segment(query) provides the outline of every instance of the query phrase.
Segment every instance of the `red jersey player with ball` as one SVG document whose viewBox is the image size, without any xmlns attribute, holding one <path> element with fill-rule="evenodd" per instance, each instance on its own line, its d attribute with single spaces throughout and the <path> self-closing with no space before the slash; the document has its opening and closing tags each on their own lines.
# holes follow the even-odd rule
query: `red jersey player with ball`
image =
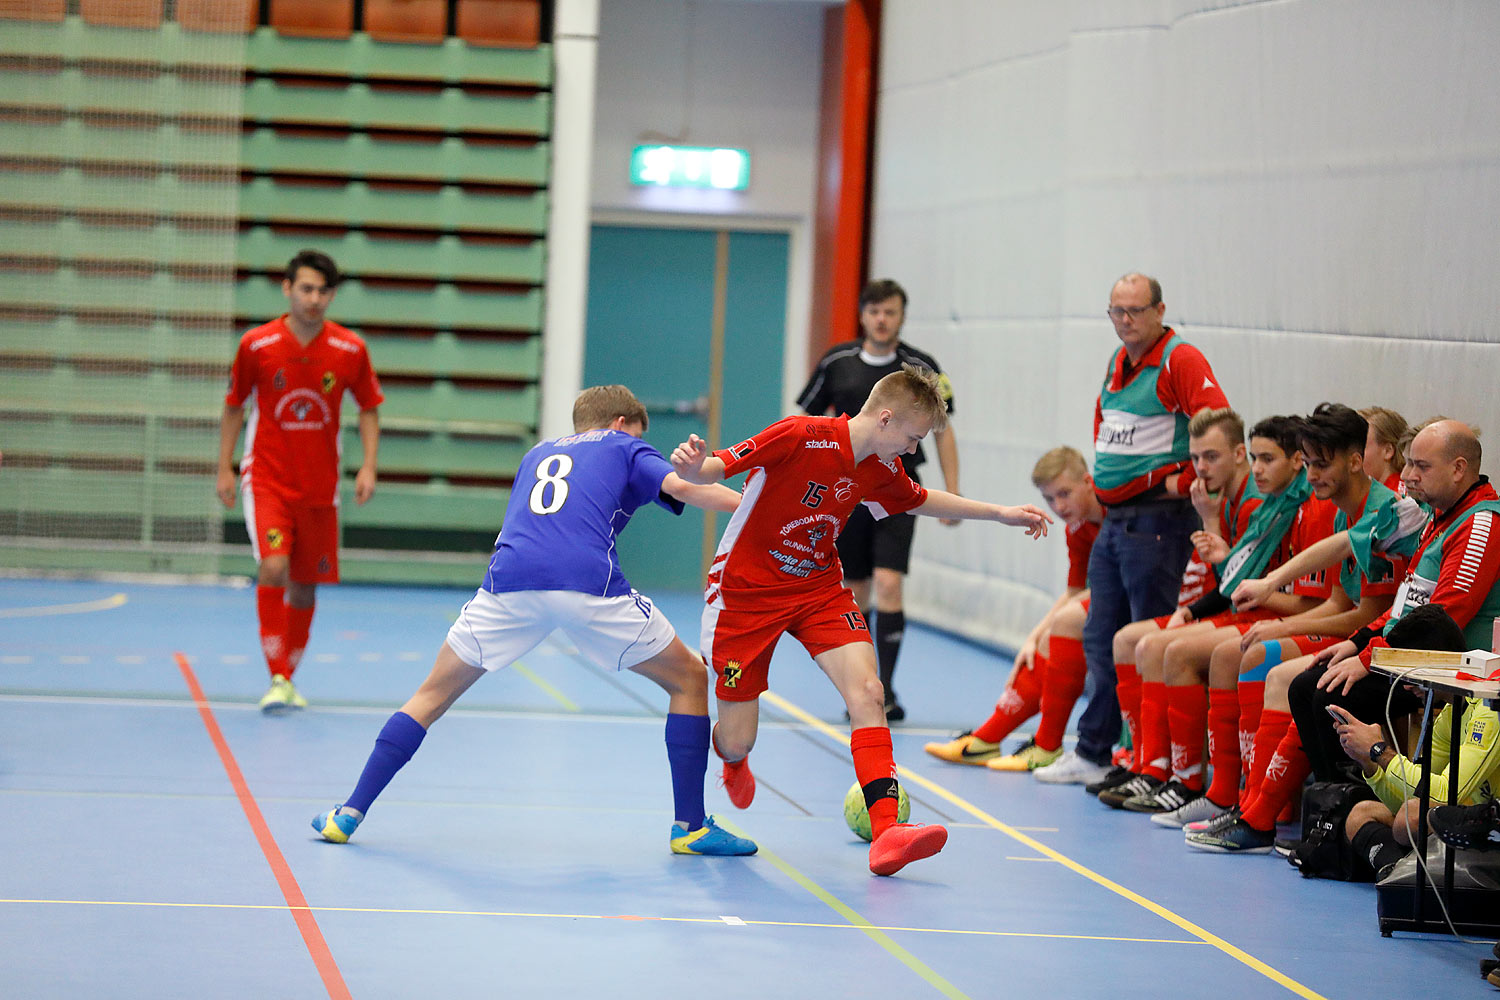
<svg viewBox="0 0 1500 1000">
<path fill-rule="evenodd" d="M 358 427 L 364 457 L 355 478 L 355 502 L 362 505 L 374 494 L 379 431 L 377 408 L 384 398 L 362 338 L 324 317 L 341 278 L 334 261 L 322 252 L 304 249 L 289 262 L 282 285 L 290 312 L 243 334 L 234 362 L 222 418 L 216 492 L 226 507 L 234 505 L 235 483 L 232 461 L 235 444 L 246 421 L 244 403 L 253 396 L 240 479 L 247 530 L 258 566 L 257 606 L 261 643 L 273 683 L 259 705 L 267 713 L 307 706 L 291 682 L 309 634 L 317 584 L 338 582 L 338 492 L 341 460 L 340 409 L 345 391 L 352 393 L 360 407 Z"/>
<path fill-rule="evenodd" d="M 700 648 L 717 675 L 718 718 L 712 744 L 724 763 L 724 782 L 732 804 L 744 809 L 752 802 L 756 784 L 746 761 L 758 731 L 758 696 L 768 688 L 767 671 L 777 639 L 786 632 L 800 641 L 842 695 L 849 712 L 853 761 L 873 825 L 868 865 L 876 875 L 889 875 L 942 849 L 948 836 L 944 826 L 897 823 L 899 788 L 875 655 L 866 623 L 843 580 L 834 541 L 853 510 L 862 501 L 877 519 L 903 511 L 942 518 L 992 520 L 1025 528 L 1032 537 L 1044 536 L 1051 519 L 1034 505 L 998 506 L 919 486 L 908 477 L 898 460 L 947 418 L 936 374 L 910 364 L 878 381 L 860 412 L 852 417 L 790 416 L 729 449 L 709 454 L 705 443 L 695 435 L 672 451 L 671 461 L 680 478 L 708 484 L 747 472 L 742 501 L 725 530 L 707 580 Z"/>
</svg>

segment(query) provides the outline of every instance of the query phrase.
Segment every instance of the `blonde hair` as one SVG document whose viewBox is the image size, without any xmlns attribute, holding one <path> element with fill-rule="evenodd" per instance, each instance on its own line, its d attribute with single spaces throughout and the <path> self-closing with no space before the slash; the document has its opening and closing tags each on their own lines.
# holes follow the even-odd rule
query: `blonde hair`
<svg viewBox="0 0 1500 1000">
<path fill-rule="evenodd" d="M 1038 459 L 1032 470 L 1031 479 L 1034 486 L 1041 488 L 1064 473 L 1074 472 L 1081 478 L 1088 477 L 1089 470 L 1083 455 L 1075 448 L 1068 446 L 1059 446 L 1050 450 Z"/>
<path fill-rule="evenodd" d="M 880 409 L 889 409 L 898 416 L 914 413 L 931 419 L 933 431 L 941 431 L 947 427 L 947 406 L 943 389 L 942 376 L 930 369 L 903 362 L 900 370 L 881 378 L 872 389 L 862 409 L 861 413 L 873 413 Z"/>
<path fill-rule="evenodd" d="M 1194 414 L 1189 423 L 1189 433 L 1191 437 L 1201 437 L 1214 427 L 1220 427 L 1231 446 L 1244 443 L 1245 437 L 1244 420 L 1233 408 L 1224 407 L 1215 409 L 1204 409 Z"/>
<path fill-rule="evenodd" d="M 573 407 L 572 416 L 575 432 L 608 427 L 618 417 L 625 417 L 628 422 L 639 422 L 644 432 L 648 424 L 648 415 L 644 406 L 627 387 L 620 385 L 606 385 L 585 388 L 576 399 Z"/>
<path fill-rule="evenodd" d="M 1408 425 L 1404 417 L 1391 409 L 1379 406 L 1371 406 L 1357 410 L 1359 414 L 1365 418 L 1370 428 L 1374 431 L 1376 439 L 1380 444 L 1392 447 L 1393 451 L 1391 465 L 1399 471 L 1404 465 L 1404 443 L 1409 442 Z"/>
</svg>

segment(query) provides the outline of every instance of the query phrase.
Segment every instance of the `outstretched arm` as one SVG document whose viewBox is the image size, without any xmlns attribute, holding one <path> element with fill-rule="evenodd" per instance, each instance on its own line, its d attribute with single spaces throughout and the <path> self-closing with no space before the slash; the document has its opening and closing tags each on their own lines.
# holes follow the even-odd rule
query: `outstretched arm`
<svg viewBox="0 0 1500 1000">
<path fill-rule="evenodd" d="M 1326 536 L 1258 580 L 1246 580 L 1239 585 L 1232 597 L 1238 612 L 1264 604 L 1269 596 L 1304 575 L 1334 566 L 1353 552 L 1347 530 Z"/>
<path fill-rule="evenodd" d="M 678 445 L 671 454 L 670 461 L 676 474 L 687 482 L 697 484 L 709 484 L 721 482 L 724 478 L 724 464 L 722 460 L 711 456 L 707 444 L 695 434 L 691 434 L 688 440 Z"/>
<path fill-rule="evenodd" d="M 939 490 L 929 490 L 925 501 L 917 507 L 912 509 L 911 513 L 942 518 L 965 520 L 990 520 L 1014 526 L 1025 527 L 1028 535 L 1038 538 L 1047 535 L 1047 527 L 1053 519 L 1035 505 L 1006 506 L 981 502 Z"/>
<path fill-rule="evenodd" d="M 702 485 L 687 481 L 674 472 L 666 476 L 661 487 L 662 491 L 682 502 L 702 509 L 729 513 L 738 509 L 742 494 L 722 484 L 712 484 Z"/>
</svg>

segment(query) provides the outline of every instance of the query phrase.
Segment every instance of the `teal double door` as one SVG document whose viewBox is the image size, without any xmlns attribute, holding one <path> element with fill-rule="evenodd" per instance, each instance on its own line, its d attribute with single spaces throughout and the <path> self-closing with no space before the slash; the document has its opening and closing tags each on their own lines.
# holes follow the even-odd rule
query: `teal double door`
<svg viewBox="0 0 1500 1000">
<path fill-rule="evenodd" d="M 584 370 L 584 385 L 624 383 L 647 405 L 650 419 L 645 439 L 665 455 L 693 432 L 721 447 L 749 436 L 781 417 L 789 238 L 785 232 L 757 232 L 596 224 L 591 234 Z M 711 554 L 726 519 L 690 508 L 678 518 L 653 505 L 638 512 L 620 541 L 620 557 L 626 575 L 638 589 L 699 590 L 702 584 L 706 553 Z"/>
</svg>

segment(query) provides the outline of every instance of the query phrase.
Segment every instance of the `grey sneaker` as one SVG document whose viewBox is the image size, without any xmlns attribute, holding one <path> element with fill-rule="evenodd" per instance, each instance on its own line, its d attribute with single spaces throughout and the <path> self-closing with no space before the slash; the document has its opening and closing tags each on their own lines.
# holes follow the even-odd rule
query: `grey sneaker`
<svg viewBox="0 0 1500 1000">
<path fill-rule="evenodd" d="M 1172 828 L 1182 828 L 1191 823 L 1196 823 L 1207 820 L 1224 811 L 1204 795 L 1193 799 L 1176 809 L 1166 812 L 1161 812 L 1151 816 L 1151 821 L 1156 824 Z"/>
<path fill-rule="evenodd" d="M 1031 772 L 1036 779 L 1045 783 L 1062 784 L 1085 784 L 1102 779 L 1112 769 L 1107 765 L 1100 765 L 1078 756 L 1075 751 L 1069 750 L 1053 763 L 1035 770 Z"/>
<path fill-rule="evenodd" d="M 1220 810 L 1207 819 L 1184 824 L 1183 828 L 1184 834 L 1189 836 L 1194 834 L 1208 832 L 1215 833 L 1235 823 L 1240 817 L 1240 807 L 1236 805 L 1228 809 Z"/>
</svg>

